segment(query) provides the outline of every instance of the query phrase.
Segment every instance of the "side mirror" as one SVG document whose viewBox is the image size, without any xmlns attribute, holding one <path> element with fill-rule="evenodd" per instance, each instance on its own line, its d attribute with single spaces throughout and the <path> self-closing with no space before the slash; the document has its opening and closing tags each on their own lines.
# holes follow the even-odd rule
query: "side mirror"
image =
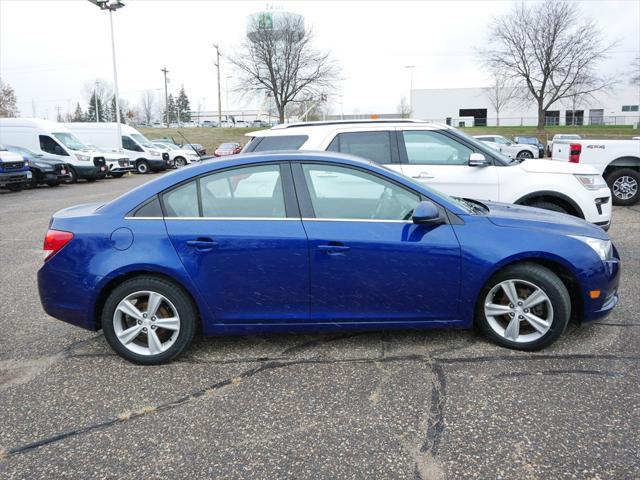
<svg viewBox="0 0 640 480">
<path fill-rule="evenodd" d="M 413 223 L 418 224 L 435 224 L 442 223 L 443 220 L 438 209 L 434 203 L 430 201 L 423 201 L 418 204 L 414 210 L 412 217 Z"/>
<path fill-rule="evenodd" d="M 486 158 L 483 154 L 479 153 L 471 153 L 469 157 L 468 164 L 469 166 L 476 167 L 485 167 L 490 165 L 489 161 Z"/>
</svg>

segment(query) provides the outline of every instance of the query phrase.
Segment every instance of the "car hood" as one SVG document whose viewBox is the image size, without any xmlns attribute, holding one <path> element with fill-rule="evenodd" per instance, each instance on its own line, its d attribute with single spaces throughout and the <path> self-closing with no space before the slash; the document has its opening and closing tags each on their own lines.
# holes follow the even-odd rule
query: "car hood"
<svg viewBox="0 0 640 480">
<path fill-rule="evenodd" d="M 540 159 L 528 159 L 519 164 L 519 167 L 523 170 L 530 173 L 547 173 L 570 174 L 598 174 L 599 172 L 592 166 L 588 165 Z"/>
<path fill-rule="evenodd" d="M 547 231 L 554 231 L 559 234 L 572 235 L 579 235 L 603 239 L 609 239 L 608 235 L 600 228 L 582 219 L 570 215 L 537 208 L 519 205 L 495 202 L 483 202 L 489 209 L 487 216 L 488 220 L 499 227 L 530 228 L 543 229 Z"/>
</svg>

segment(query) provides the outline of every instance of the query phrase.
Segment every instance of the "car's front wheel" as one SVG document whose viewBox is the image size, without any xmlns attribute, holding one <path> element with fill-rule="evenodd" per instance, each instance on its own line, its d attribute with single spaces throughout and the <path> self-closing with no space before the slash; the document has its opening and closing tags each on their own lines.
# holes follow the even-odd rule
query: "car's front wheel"
<svg viewBox="0 0 640 480">
<path fill-rule="evenodd" d="M 136 164 L 136 169 L 139 174 L 146 174 L 150 172 L 150 168 L 148 162 L 144 160 L 139 160 Z"/>
<path fill-rule="evenodd" d="M 182 353 L 192 340 L 196 329 L 196 310 L 190 298 L 182 289 L 166 280 L 150 276 L 141 276 L 126 281 L 113 290 L 105 302 L 102 312 L 102 326 L 107 341 L 120 356 L 134 363 L 150 365 L 169 362 Z"/>
<path fill-rule="evenodd" d="M 520 152 L 517 154 L 517 159 L 522 160 L 531 159 L 533 158 L 533 154 L 529 151 L 525 150 Z"/>
<path fill-rule="evenodd" d="M 571 300 L 567 289 L 560 278 L 549 269 L 537 264 L 525 263 L 509 267 L 495 275 L 483 289 L 477 302 L 476 323 L 487 337 L 500 345 L 510 348 L 531 351 L 541 349 L 553 343 L 564 332 L 571 313 Z"/>
<path fill-rule="evenodd" d="M 187 165 L 187 164 L 186 160 L 182 157 L 176 157 L 174 160 L 175 167 L 178 169 L 183 167 Z"/>
</svg>

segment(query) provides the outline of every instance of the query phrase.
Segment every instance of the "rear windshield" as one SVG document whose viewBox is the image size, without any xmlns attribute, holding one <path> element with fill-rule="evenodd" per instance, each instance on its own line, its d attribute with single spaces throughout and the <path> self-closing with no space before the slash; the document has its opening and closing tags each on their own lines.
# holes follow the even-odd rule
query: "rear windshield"
<svg viewBox="0 0 640 480">
<path fill-rule="evenodd" d="M 275 136 L 255 137 L 249 142 L 244 150 L 246 152 L 274 151 L 291 150 L 298 150 L 307 140 L 309 136 L 303 135 L 290 135 L 286 136 Z"/>
</svg>

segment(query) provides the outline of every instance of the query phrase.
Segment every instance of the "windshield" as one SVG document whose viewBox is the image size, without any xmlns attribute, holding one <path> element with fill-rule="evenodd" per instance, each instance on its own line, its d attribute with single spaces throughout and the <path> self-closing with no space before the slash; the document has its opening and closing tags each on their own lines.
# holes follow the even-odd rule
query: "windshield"
<svg viewBox="0 0 640 480">
<path fill-rule="evenodd" d="M 53 136 L 71 150 L 76 151 L 87 150 L 87 147 L 76 137 L 70 133 L 53 133 Z"/>
<path fill-rule="evenodd" d="M 137 133 L 129 135 L 134 139 L 134 140 L 142 146 L 145 147 L 149 148 L 153 148 L 154 146 L 151 142 L 142 135 L 138 133 Z"/>
<path fill-rule="evenodd" d="M 505 165 L 513 165 L 519 163 L 518 161 L 511 158 L 494 149 L 475 138 L 471 136 L 460 130 L 453 129 L 449 130 L 456 135 L 461 137 L 471 144 L 483 153 L 487 153 L 494 158 L 496 158 Z"/>
<path fill-rule="evenodd" d="M 43 156 L 41 154 L 37 154 L 34 152 L 26 148 L 22 147 L 12 146 L 8 146 L 6 147 L 0 146 L 0 149 L 3 149 L 7 150 L 23 155 L 34 157 L 39 157 Z"/>
</svg>

